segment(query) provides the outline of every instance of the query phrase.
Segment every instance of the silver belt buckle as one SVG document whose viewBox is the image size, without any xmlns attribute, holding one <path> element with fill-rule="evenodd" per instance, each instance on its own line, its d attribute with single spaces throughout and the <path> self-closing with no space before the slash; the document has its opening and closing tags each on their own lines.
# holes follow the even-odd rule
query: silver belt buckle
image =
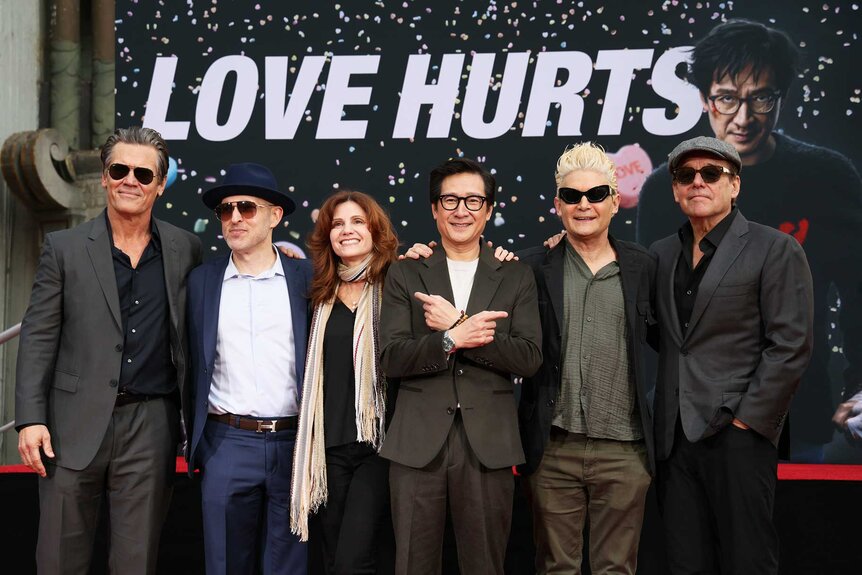
<svg viewBox="0 0 862 575">
<path fill-rule="evenodd" d="M 276 432 L 277 420 L 272 420 L 268 423 L 262 420 L 257 420 L 257 428 L 256 433 L 272 432 Z"/>
</svg>

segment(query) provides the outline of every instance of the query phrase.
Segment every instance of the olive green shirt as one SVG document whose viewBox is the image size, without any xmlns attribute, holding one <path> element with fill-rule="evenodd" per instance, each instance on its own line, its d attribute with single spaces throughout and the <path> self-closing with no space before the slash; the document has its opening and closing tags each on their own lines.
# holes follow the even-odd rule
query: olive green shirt
<svg viewBox="0 0 862 575">
<path fill-rule="evenodd" d="M 590 269 L 570 243 L 566 242 L 563 283 L 564 288 L 563 305 L 561 387 L 553 424 L 574 433 L 581 433 L 590 437 L 628 441 L 642 439 L 643 435 L 634 382 L 630 370 L 626 334 L 627 326 L 619 262 L 610 262 L 593 275 Z"/>
</svg>

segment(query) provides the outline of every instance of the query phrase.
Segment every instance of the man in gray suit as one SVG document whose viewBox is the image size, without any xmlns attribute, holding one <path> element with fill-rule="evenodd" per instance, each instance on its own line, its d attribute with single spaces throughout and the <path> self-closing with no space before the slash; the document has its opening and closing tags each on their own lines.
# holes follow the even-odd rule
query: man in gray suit
<svg viewBox="0 0 862 575">
<path fill-rule="evenodd" d="M 443 248 L 424 260 L 408 259 L 394 263 L 386 276 L 380 325 L 381 366 L 388 377 L 401 378 L 395 411 L 380 454 L 391 461 L 390 474 L 392 510 L 396 541 L 396 573 L 440 574 L 442 545 L 447 508 L 451 511 L 461 573 L 501 574 L 511 521 L 514 484 L 511 467 L 525 461 L 519 435 L 511 375 L 531 376 L 541 365 L 541 334 L 535 282 L 529 267 L 517 262 L 499 262 L 490 248 L 480 245 L 480 237 L 493 211 L 495 184 L 493 176 L 472 160 L 460 159 L 447 161 L 430 172 L 430 200 Z"/>
<path fill-rule="evenodd" d="M 186 409 L 185 279 L 188 271 L 200 262 L 201 248 L 198 237 L 152 217 L 153 202 L 164 192 L 168 165 L 167 145 L 158 133 L 151 129 L 134 127 L 115 131 L 102 147 L 102 183 L 107 193 L 107 208 L 101 215 L 74 228 L 47 234 L 21 331 L 16 386 L 16 415 L 21 461 L 39 474 L 40 520 L 37 556 L 38 573 L 88 573 L 101 503 L 106 498 L 109 511 L 109 566 L 111 573 L 155 573 L 159 536 L 168 505 L 180 431 L 180 404 Z"/>
<path fill-rule="evenodd" d="M 777 574 L 778 542 L 772 519 L 777 463 L 777 443 L 790 402 L 810 358 L 813 334 L 812 277 L 803 250 L 792 235 L 746 220 L 734 204 L 740 191 L 740 158 L 734 146 L 711 137 L 698 137 L 681 143 L 668 155 L 674 198 L 689 220 L 677 233 L 654 243 L 650 249 L 658 258 L 656 295 L 660 330 L 660 354 L 654 413 L 659 504 L 664 524 L 670 573 L 675 574 L 718 573 Z"/>
</svg>

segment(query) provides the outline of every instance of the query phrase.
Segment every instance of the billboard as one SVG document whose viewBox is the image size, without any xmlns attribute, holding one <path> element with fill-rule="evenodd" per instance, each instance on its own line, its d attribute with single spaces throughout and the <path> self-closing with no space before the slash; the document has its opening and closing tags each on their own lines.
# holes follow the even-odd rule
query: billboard
<svg viewBox="0 0 862 575">
<path fill-rule="evenodd" d="M 402 244 L 432 240 L 437 235 L 428 207 L 427 174 L 431 167 L 452 156 L 480 159 L 496 176 L 498 202 L 486 236 L 514 250 L 535 245 L 561 228 L 553 209 L 555 161 L 566 146 L 586 139 L 600 143 L 615 157 L 623 203 L 610 228 L 617 238 L 645 242 L 675 232 L 684 219 L 672 202 L 670 188 L 651 192 L 655 197 L 647 211 L 643 183 L 681 139 L 714 132 L 698 91 L 684 79 L 690 47 L 724 19 L 747 18 L 787 32 L 802 53 L 802 66 L 778 106 L 776 132 L 798 141 L 835 150 L 847 158 L 850 172 L 841 182 L 851 182 L 862 157 L 857 135 L 862 125 L 862 81 L 850 63 L 859 58 L 860 8 L 855 3 L 626 1 L 393 2 L 331 3 L 117 0 L 117 126 L 140 123 L 159 130 L 168 141 L 172 162 L 171 184 L 155 215 L 200 234 L 207 254 L 225 253 L 218 221 L 202 204 L 198 195 L 218 181 L 229 163 L 252 161 L 269 166 L 299 207 L 276 232 L 276 239 L 302 246 L 323 198 L 336 189 L 353 188 L 372 194 L 388 209 Z M 805 247 L 815 275 L 817 327 L 815 359 L 793 408 L 808 413 L 791 419 L 791 434 L 799 439 L 799 460 L 858 461 L 860 456 L 840 439 L 833 441 L 829 419 L 844 382 L 862 378 L 862 295 L 862 273 L 851 241 L 862 229 L 862 190 L 849 184 L 830 190 L 832 176 L 799 164 L 782 168 L 783 177 L 747 189 L 744 168 L 739 205 L 745 216 L 793 234 Z"/>
</svg>

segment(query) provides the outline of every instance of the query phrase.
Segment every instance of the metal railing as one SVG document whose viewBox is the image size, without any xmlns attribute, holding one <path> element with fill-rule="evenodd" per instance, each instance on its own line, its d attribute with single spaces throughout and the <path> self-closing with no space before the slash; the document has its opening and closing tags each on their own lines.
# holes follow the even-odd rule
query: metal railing
<svg viewBox="0 0 862 575">
<path fill-rule="evenodd" d="M 18 336 L 20 333 L 21 327 L 21 323 L 19 323 L 9 328 L 0 333 L 0 345 L 2 345 Z M 15 421 L 13 420 L 0 426 L 0 434 L 10 429 L 13 429 L 15 425 Z"/>
</svg>

